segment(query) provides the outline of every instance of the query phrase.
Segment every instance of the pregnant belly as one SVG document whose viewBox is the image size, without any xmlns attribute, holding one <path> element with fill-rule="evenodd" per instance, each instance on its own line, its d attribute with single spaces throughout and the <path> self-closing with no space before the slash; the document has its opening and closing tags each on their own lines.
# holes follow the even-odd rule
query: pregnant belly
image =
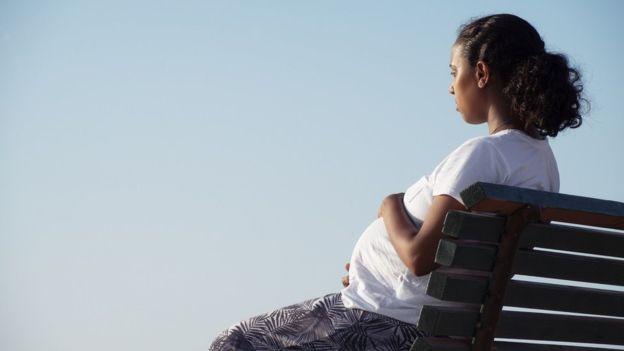
<svg viewBox="0 0 624 351">
<path fill-rule="evenodd" d="M 397 289 L 401 283 L 402 277 L 409 271 L 400 259 L 390 241 L 382 218 L 379 218 L 372 223 L 368 227 L 363 233 L 355 246 L 351 260 L 350 279 L 357 280 L 361 278 L 369 279 L 373 278 L 378 282 L 375 282 L 389 289 Z M 366 274 L 357 275 L 358 273 L 365 271 Z"/>
</svg>

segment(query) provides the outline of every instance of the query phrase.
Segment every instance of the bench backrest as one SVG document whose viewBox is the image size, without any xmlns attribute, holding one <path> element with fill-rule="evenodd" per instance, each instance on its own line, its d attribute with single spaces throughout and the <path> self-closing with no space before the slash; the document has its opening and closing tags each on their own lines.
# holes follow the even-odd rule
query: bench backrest
<svg viewBox="0 0 624 351">
<path fill-rule="evenodd" d="M 447 214 L 443 230 L 444 236 L 439 244 L 435 261 L 443 266 L 432 272 L 426 294 L 441 300 L 467 303 L 464 307 L 423 306 L 418 327 L 433 337 L 417 338 L 411 350 L 467 351 L 472 350 L 599 350 L 595 348 L 526 343 L 520 340 L 510 341 L 493 340 L 497 338 L 624 345 L 624 231 L 624 203 L 589 198 L 486 183 L 475 183 L 460 194 L 470 212 L 454 211 Z M 604 287 L 582 287 L 575 283 L 551 283 L 510 279 L 514 274 L 589 283 L 615 285 L 615 290 Z M 523 308 L 589 314 L 598 316 L 583 316 L 544 311 L 517 311 Z M 503 310 L 503 306 L 513 308 Z"/>
</svg>

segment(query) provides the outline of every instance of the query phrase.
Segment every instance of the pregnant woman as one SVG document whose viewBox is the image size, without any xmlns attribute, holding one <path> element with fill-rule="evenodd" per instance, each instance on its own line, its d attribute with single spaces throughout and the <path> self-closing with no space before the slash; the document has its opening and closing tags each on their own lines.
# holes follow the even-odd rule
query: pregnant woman
<svg viewBox="0 0 624 351">
<path fill-rule="evenodd" d="M 569 67 L 566 56 L 545 51 L 545 45 L 538 32 L 525 20 L 511 14 L 499 14 L 479 18 L 460 27 L 458 36 L 451 50 L 450 68 L 453 79 L 449 89 L 465 122 L 472 124 L 488 123 L 488 134 L 466 141 L 440 162 L 430 174 L 419 179 L 403 193 L 389 195 L 382 202 L 377 219 L 368 226 L 357 242 L 347 268 L 350 274 L 343 281 L 345 288 L 338 292 L 289 306 L 242 321 L 219 334 L 209 349 L 214 351 L 241 350 L 408 350 L 415 337 L 425 335 L 415 326 L 423 304 L 452 306 L 458 304 L 434 299 L 426 295 L 425 291 L 431 271 L 437 268 L 434 258 L 446 212 L 453 210 L 466 210 L 458 193 L 476 181 L 480 181 L 557 192 L 559 188 L 559 176 L 556 162 L 546 137 L 554 137 L 567 127 L 575 128 L 581 125 L 582 86 L 578 71 Z"/>
</svg>

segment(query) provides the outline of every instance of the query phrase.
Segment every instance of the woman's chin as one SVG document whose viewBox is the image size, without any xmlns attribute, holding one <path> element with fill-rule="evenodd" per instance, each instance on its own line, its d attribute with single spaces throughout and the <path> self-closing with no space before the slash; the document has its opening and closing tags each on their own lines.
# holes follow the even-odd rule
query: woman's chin
<svg viewBox="0 0 624 351">
<path fill-rule="evenodd" d="M 484 120 L 478 118 L 474 118 L 468 117 L 464 114 L 460 112 L 461 115 L 464 121 L 469 124 L 481 124 L 485 122 Z"/>
</svg>

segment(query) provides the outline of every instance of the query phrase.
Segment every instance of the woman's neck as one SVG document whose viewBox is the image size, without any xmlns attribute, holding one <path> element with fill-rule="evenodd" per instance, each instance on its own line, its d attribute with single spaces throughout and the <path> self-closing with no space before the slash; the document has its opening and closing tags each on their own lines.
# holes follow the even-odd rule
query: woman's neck
<svg viewBox="0 0 624 351">
<path fill-rule="evenodd" d="M 506 129 L 518 129 L 524 131 L 522 123 L 517 119 L 512 117 L 510 109 L 499 101 L 498 103 L 494 103 L 489 106 L 487 113 L 487 118 L 488 130 L 490 135 Z"/>
<path fill-rule="evenodd" d="M 524 129 L 520 122 L 516 120 L 505 120 L 499 119 L 495 121 L 488 121 L 488 131 L 490 135 L 501 131 L 507 129 L 516 129 L 524 131 Z"/>
</svg>

